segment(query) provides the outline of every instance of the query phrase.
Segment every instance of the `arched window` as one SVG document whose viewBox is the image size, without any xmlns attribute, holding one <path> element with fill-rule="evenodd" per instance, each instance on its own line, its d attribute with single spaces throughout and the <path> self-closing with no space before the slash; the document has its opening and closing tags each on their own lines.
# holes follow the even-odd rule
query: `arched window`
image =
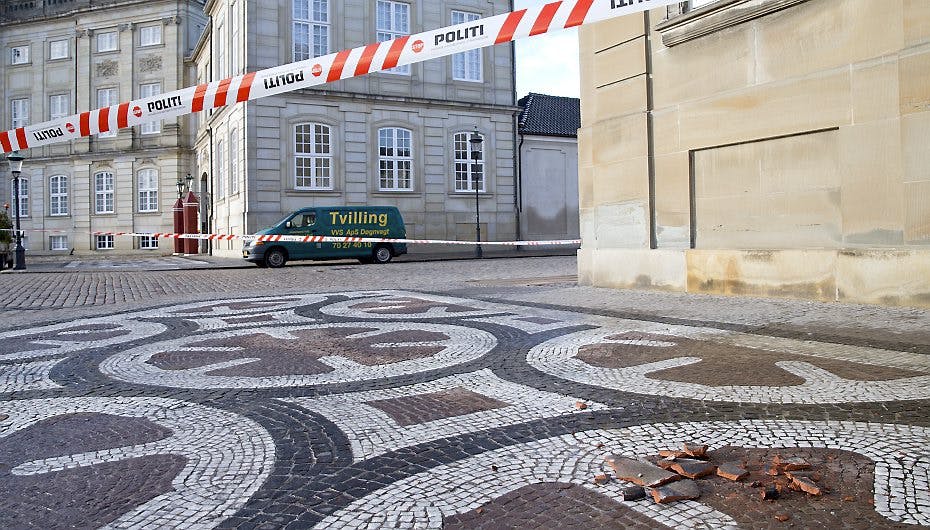
<svg viewBox="0 0 930 530">
<path fill-rule="evenodd" d="M 378 132 L 379 162 L 379 190 L 384 191 L 413 190 L 413 182 L 412 165 L 413 161 L 412 140 L 412 131 L 401 128 L 381 128 Z"/>
<path fill-rule="evenodd" d="M 471 156 L 472 147 L 470 141 L 472 133 L 463 132 L 454 134 L 453 144 L 454 156 L 455 188 L 456 192 L 475 192 L 475 177 L 478 177 L 478 191 L 486 192 L 486 185 L 484 155 L 484 136 L 479 134 L 482 139 L 480 150 L 481 155 L 477 161 L 473 160 Z"/>
<path fill-rule="evenodd" d="M 310 190 L 333 190 L 332 171 L 332 163 L 331 130 L 329 126 L 316 123 L 309 123 L 295 125 L 295 188 Z"/>
<path fill-rule="evenodd" d="M 102 171 L 94 174 L 95 204 L 95 214 L 109 214 L 115 212 L 114 195 L 114 182 L 113 173 L 108 171 Z"/>
<path fill-rule="evenodd" d="M 50 177 L 49 182 L 49 186 L 50 216 L 67 216 L 69 213 L 69 181 L 67 176 L 60 175 Z"/>
<path fill-rule="evenodd" d="M 154 169 L 144 169 L 137 172 L 138 200 L 138 212 L 157 212 L 159 204 L 158 201 L 158 172 Z"/>
</svg>

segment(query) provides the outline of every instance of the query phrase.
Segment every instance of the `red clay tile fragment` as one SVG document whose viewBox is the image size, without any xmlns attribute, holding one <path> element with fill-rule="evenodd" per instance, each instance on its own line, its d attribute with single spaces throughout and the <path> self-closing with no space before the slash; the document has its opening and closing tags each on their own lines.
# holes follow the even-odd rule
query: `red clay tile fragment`
<svg viewBox="0 0 930 530">
<path fill-rule="evenodd" d="M 710 463 L 698 460 L 691 460 L 679 459 L 672 465 L 670 470 L 690 479 L 695 479 L 707 476 L 713 474 L 718 467 Z"/>
<path fill-rule="evenodd" d="M 693 500 L 699 498 L 701 493 L 699 487 L 695 481 L 686 479 L 659 487 L 652 490 L 652 496 L 656 503 L 664 504 L 684 500 Z"/>
<path fill-rule="evenodd" d="M 596 475 L 593 480 L 593 482 L 597 485 L 602 485 L 608 483 L 610 479 L 609 479 L 608 475 L 604 474 L 599 474 L 601 475 Z"/>
<path fill-rule="evenodd" d="M 773 466 L 769 466 L 766 470 L 766 474 L 772 476 L 778 476 L 780 473 L 779 469 L 776 466 L 772 465 Z"/>
<path fill-rule="evenodd" d="M 777 514 L 773 517 L 780 522 L 785 522 L 789 520 L 790 516 L 786 514 Z"/>
<path fill-rule="evenodd" d="M 664 458 L 657 461 L 656 464 L 663 469 L 668 470 L 666 471 L 671 471 L 672 466 L 676 463 L 676 459 L 672 458 Z"/>
<path fill-rule="evenodd" d="M 690 443 L 684 443 L 683 448 L 684 452 L 690 456 L 696 458 L 705 458 L 708 447 L 707 445 Z"/>
<path fill-rule="evenodd" d="M 641 486 L 630 486 L 622 489 L 621 492 L 621 496 L 623 501 L 634 501 L 646 498 L 647 495 L 645 489 Z"/>
<path fill-rule="evenodd" d="M 851 496 L 846 496 L 841 499 L 845 502 L 851 502 L 855 501 L 855 497 Z"/>
<path fill-rule="evenodd" d="M 784 458 L 777 455 L 774 459 L 775 465 L 786 471 L 795 471 L 808 469 L 812 466 L 808 461 L 803 458 L 797 457 L 790 457 Z"/>
<path fill-rule="evenodd" d="M 628 481 L 641 486 L 656 487 L 680 479 L 679 475 L 667 471 L 647 461 L 638 459 L 634 459 L 617 455 L 611 455 L 606 458 L 606 462 L 612 467 L 615 473 L 620 480 Z"/>
<path fill-rule="evenodd" d="M 749 472 L 741 466 L 731 462 L 720 464 L 717 468 L 717 475 L 732 481 L 739 481 L 749 476 Z"/>
<path fill-rule="evenodd" d="M 581 401 L 577 401 L 575 405 L 577 410 L 584 410 L 588 408 L 588 405 L 585 403 Z"/>
<path fill-rule="evenodd" d="M 823 494 L 822 490 L 817 484 L 810 480 L 806 478 L 800 477 L 793 477 L 792 479 L 794 484 L 798 486 L 804 492 L 814 496 L 819 496 Z"/>
<path fill-rule="evenodd" d="M 682 458 L 690 456 L 690 455 L 683 451 L 675 450 L 660 450 L 658 454 L 660 457 L 667 458 Z"/>
</svg>

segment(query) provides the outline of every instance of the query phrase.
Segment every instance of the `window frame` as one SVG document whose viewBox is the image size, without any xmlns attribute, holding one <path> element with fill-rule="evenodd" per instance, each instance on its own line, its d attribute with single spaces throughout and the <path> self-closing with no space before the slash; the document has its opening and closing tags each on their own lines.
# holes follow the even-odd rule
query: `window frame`
<svg viewBox="0 0 930 530">
<path fill-rule="evenodd" d="M 117 87 L 108 87 L 104 88 L 96 88 L 96 94 L 97 108 L 111 107 L 120 103 L 119 98 L 119 91 Z M 109 131 L 104 133 L 98 133 L 96 138 L 115 138 L 118 134 L 118 129 L 114 128 Z M 101 94 L 107 93 L 107 103 L 101 103 Z M 110 97 L 111 93 L 116 96 L 112 98 Z"/>
<path fill-rule="evenodd" d="M 68 175 L 53 175 L 49 177 L 49 217 L 65 217 L 70 215 L 69 199 L 70 183 Z M 58 181 L 56 187 L 56 180 Z"/>
<path fill-rule="evenodd" d="M 141 250 L 159 250 L 159 238 L 152 236 L 139 236 L 139 244 L 138 248 Z"/>
<path fill-rule="evenodd" d="M 331 4 L 329 0 L 291 0 L 291 16 L 292 20 L 291 29 L 291 51 L 293 61 L 307 60 L 313 58 L 328 55 L 332 47 L 332 21 Z M 298 53 L 298 26 L 305 26 L 307 38 L 306 47 L 306 56 L 302 53 Z M 298 2 L 306 4 L 307 18 L 298 18 Z M 319 2 L 325 4 L 325 9 L 319 11 L 314 9 L 314 2 Z M 321 44 L 316 42 L 321 30 L 323 34 L 322 39 L 326 42 Z M 324 18 L 318 18 L 318 14 L 323 14 Z"/>
<path fill-rule="evenodd" d="M 116 210 L 115 205 L 115 176 L 113 172 L 108 170 L 102 170 L 94 173 L 94 215 L 107 215 L 114 214 Z M 98 182 L 98 177 L 104 177 L 102 189 Z M 109 203 L 110 209 L 106 209 L 100 210 L 101 200 L 105 209 Z M 109 186 L 107 186 L 106 176 L 109 176 Z"/>
<path fill-rule="evenodd" d="M 110 53 L 119 51 L 119 33 L 116 29 L 111 31 L 102 31 L 95 34 L 96 53 Z M 101 38 L 109 35 L 113 36 L 112 42 L 113 48 L 101 48 Z"/>
<path fill-rule="evenodd" d="M 226 197 L 226 175 L 225 173 L 227 169 L 225 157 L 225 142 L 223 138 L 219 138 L 215 146 L 216 184 L 215 190 L 217 199 Z"/>
<path fill-rule="evenodd" d="M 460 131 L 453 134 L 452 152 L 453 164 L 454 187 L 455 193 L 475 193 L 473 182 L 472 173 L 474 162 L 471 158 L 471 148 L 470 141 L 473 131 Z M 482 138 L 481 151 L 481 157 L 478 164 L 480 173 L 480 184 L 479 193 L 487 193 L 488 187 L 485 156 L 487 139 L 485 135 L 479 132 L 478 135 Z M 465 188 L 459 187 L 462 181 L 459 177 L 459 171 L 458 164 L 465 162 Z M 459 136 L 464 136 L 465 148 L 465 158 L 459 158 L 460 149 L 458 149 Z"/>
<path fill-rule="evenodd" d="M 25 44 L 26 45 L 10 46 L 10 66 L 16 66 L 31 64 L 31 45 Z M 21 58 L 21 60 L 17 60 L 17 56 Z M 17 52 L 20 52 L 18 55 Z M 25 53 L 21 52 L 25 51 Z"/>
<path fill-rule="evenodd" d="M 62 94 L 53 94 L 49 96 L 49 119 L 53 120 L 66 117 L 71 114 L 70 93 L 66 93 Z M 56 105 L 52 102 L 58 99 L 60 105 L 61 98 L 64 98 L 64 111 L 60 110 L 56 113 L 54 108 Z"/>
<path fill-rule="evenodd" d="M 480 48 L 475 50 L 471 50 L 455 54 L 451 56 L 451 68 L 452 80 L 457 81 L 479 83 L 484 83 L 484 62 L 483 49 Z M 470 12 L 453 9 L 451 12 L 451 21 L 452 25 L 462 24 L 476 21 L 482 18 L 479 13 Z M 469 62 L 468 60 L 470 56 L 477 57 L 477 64 L 474 66 L 476 77 L 468 77 L 469 71 Z M 456 72 L 456 61 L 462 60 L 465 74 L 463 77 L 457 77 Z M 456 22 L 456 15 L 463 15 L 463 20 Z"/>
<path fill-rule="evenodd" d="M 95 250 L 101 251 L 102 250 L 115 250 L 115 236 L 111 235 L 97 235 L 95 241 Z M 102 241 L 107 243 L 101 245 Z"/>
<path fill-rule="evenodd" d="M 27 177 L 20 176 L 18 179 L 19 181 L 19 217 L 30 217 L 30 208 L 29 199 L 30 183 Z M 10 186 L 10 192 L 11 202 L 16 202 L 16 190 L 15 186 L 11 181 Z M 15 210 L 10 214 L 15 216 Z"/>
<path fill-rule="evenodd" d="M 49 250 L 55 252 L 70 251 L 70 246 L 67 235 L 50 235 L 49 240 Z M 56 248 L 55 243 L 56 240 L 64 242 L 64 246 L 60 248 Z"/>
<path fill-rule="evenodd" d="M 139 95 L 140 99 L 158 96 L 162 94 L 162 82 L 153 82 L 151 83 L 140 83 L 139 88 Z M 160 134 L 162 130 L 162 120 L 156 120 L 145 123 L 139 125 L 140 135 L 151 135 Z M 151 93 L 147 93 L 146 87 L 156 87 L 154 91 L 150 90 Z"/>
<path fill-rule="evenodd" d="M 136 190 L 137 213 L 155 213 L 159 212 L 159 173 L 157 169 L 153 168 L 143 168 L 137 171 Z M 146 179 L 147 186 L 143 187 L 144 179 Z"/>
<path fill-rule="evenodd" d="M 376 41 L 381 42 L 388 41 L 411 34 L 411 25 L 412 7 L 410 3 L 393 0 L 376 0 L 375 5 L 375 23 Z M 396 19 L 395 7 L 402 6 L 406 9 L 406 21 L 407 25 L 406 29 L 393 27 Z M 391 69 L 381 71 L 381 73 L 410 76 L 411 74 L 411 65 L 402 65 Z M 382 21 L 380 17 L 381 10 L 378 8 L 383 4 L 389 5 L 390 14 L 389 27 L 383 27 L 381 23 Z"/>
<path fill-rule="evenodd" d="M 334 161 L 333 152 L 333 127 L 327 124 L 318 122 L 302 122 L 293 125 L 293 136 L 294 158 L 293 162 L 294 174 L 293 186 L 296 191 L 334 191 L 333 165 Z M 299 142 L 300 135 L 311 136 L 311 142 Z M 309 175 L 301 176 L 301 168 L 309 170 Z M 300 179 L 309 180 L 310 185 L 300 185 Z M 309 146 L 310 151 L 302 151 L 300 145 Z M 301 133 L 300 128 L 311 127 L 310 131 Z M 319 175 L 317 170 L 325 170 L 326 176 Z M 301 166 L 301 161 L 309 161 L 309 166 Z M 326 138 L 325 142 L 318 142 L 318 136 Z M 328 186 L 319 184 L 328 181 Z M 325 145 L 325 152 L 319 147 Z"/>
<path fill-rule="evenodd" d="M 54 61 L 65 60 L 70 58 L 70 39 L 66 38 L 62 39 L 58 39 L 49 41 L 49 61 Z M 53 51 L 54 45 L 58 43 L 64 43 L 65 47 L 65 52 L 63 56 L 54 56 Z"/>
<path fill-rule="evenodd" d="M 15 129 L 27 126 L 29 124 L 30 98 L 26 97 L 25 98 L 19 97 L 10 99 L 10 109 L 11 129 Z M 17 104 L 21 103 L 22 108 L 19 110 L 25 115 L 21 117 L 17 117 Z"/>
<path fill-rule="evenodd" d="M 162 23 L 156 24 L 139 25 L 139 34 L 140 38 L 139 43 L 140 48 L 143 47 L 149 47 L 160 46 L 164 44 L 164 33 Z M 146 30 L 157 30 L 157 41 L 145 43 Z"/>
<path fill-rule="evenodd" d="M 396 126 L 387 126 L 377 128 L 378 141 L 377 145 L 378 151 L 378 192 L 409 192 L 415 190 L 414 169 L 414 135 L 412 130 Z M 401 156 L 396 153 L 400 150 L 400 132 L 408 133 L 409 137 L 409 155 Z M 410 184 L 406 187 L 401 187 L 400 164 L 407 164 L 407 179 Z M 386 146 L 382 145 L 382 131 L 391 131 L 390 145 Z M 384 171 L 388 171 L 392 174 L 388 179 L 384 178 Z M 383 154 L 384 150 L 391 150 L 394 154 Z M 386 162 L 392 164 L 388 170 L 384 167 Z M 383 184 L 389 181 L 393 186 L 388 187 Z"/>
<path fill-rule="evenodd" d="M 240 193 L 238 173 L 239 175 L 239 131 L 238 127 L 234 127 L 229 134 L 229 162 L 228 185 L 229 188 L 228 195 L 232 196 Z"/>
</svg>

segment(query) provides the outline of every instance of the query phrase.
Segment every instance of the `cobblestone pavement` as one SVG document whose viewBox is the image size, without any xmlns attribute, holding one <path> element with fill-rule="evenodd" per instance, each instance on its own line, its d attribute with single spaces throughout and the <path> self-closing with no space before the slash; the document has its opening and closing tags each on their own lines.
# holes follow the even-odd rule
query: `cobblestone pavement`
<svg viewBox="0 0 930 530">
<path fill-rule="evenodd" d="M 574 286 L 571 257 L 474 262 L 397 264 L 386 267 L 333 265 L 268 270 L 128 271 L 2 275 L 0 285 L 6 293 L 0 344 L 0 528 L 776 528 L 782 527 L 909 528 L 930 523 L 930 314 L 917 310 L 612 291 Z M 694 479 L 699 498 L 663 504 L 627 498 L 629 484 L 605 460 L 616 454 L 666 465 L 659 452 L 680 450 L 686 444 L 707 444 L 710 463 L 743 466 L 748 476 L 737 482 L 716 475 Z M 822 491 L 818 497 L 793 489 L 801 478 Z M 803 461 L 801 472 L 777 463 Z M 770 487 L 778 500 L 761 499 Z"/>
</svg>

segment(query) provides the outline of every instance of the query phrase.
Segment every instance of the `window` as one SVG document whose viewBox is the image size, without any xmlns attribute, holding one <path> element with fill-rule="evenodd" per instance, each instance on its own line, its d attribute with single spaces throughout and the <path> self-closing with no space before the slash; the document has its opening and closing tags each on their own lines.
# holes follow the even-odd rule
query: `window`
<svg viewBox="0 0 930 530">
<path fill-rule="evenodd" d="M 161 84 L 159 83 L 140 84 L 140 98 L 147 98 L 157 96 L 161 94 Z M 157 120 L 152 122 L 142 124 L 140 127 L 141 134 L 156 134 L 161 132 L 161 120 Z"/>
<path fill-rule="evenodd" d="M 95 214 L 107 214 L 115 212 L 114 203 L 114 181 L 112 172 L 99 172 L 94 175 L 95 189 Z"/>
<path fill-rule="evenodd" d="M 97 52 L 105 52 L 116 51 L 118 48 L 118 33 L 114 31 L 97 33 Z"/>
<path fill-rule="evenodd" d="M 410 8 L 409 4 L 387 0 L 378 0 L 376 8 L 376 37 L 378 42 L 388 41 L 400 37 L 408 35 L 410 31 Z M 386 71 L 392 73 L 410 75 L 410 65 L 404 65 Z"/>
<path fill-rule="evenodd" d="M 30 61 L 30 49 L 28 45 L 24 46 L 17 46 L 11 48 L 11 65 L 28 64 Z"/>
<path fill-rule="evenodd" d="M 225 173 L 226 169 L 225 162 L 225 146 L 223 141 L 219 140 L 217 143 L 215 153 L 216 161 L 216 171 L 215 171 L 217 180 L 216 185 L 216 193 L 217 197 L 225 197 L 226 183 Z"/>
<path fill-rule="evenodd" d="M 51 235 L 50 238 L 50 250 L 55 251 L 69 251 L 68 237 L 63 235 Z"/>
<path fill-rule="evenodd" d="M 55 41 L 51 41 L 49 45 L 49 60 L 65 59 L 69 57 L 69 40 L 59 40 Z"/>
<path fill-rule="evenodd" d="M 705 5 L 713 3 L 718 0 L 690 0 L 689 5 L 689 9 L 693 10 Z"/>
<path fill-rule="evenodd" d="M 478 177 L 478 191 L 482 192 L 486 191 L 484 167 L 484 141 L 481 145 L 481 156 L 476 164 L 471 157 L 471 133 L 465 132 L 455 134 L 453 139 L 454 153 L 455 189 L 458 192 L 475 192 L 474 179 L 476 173 Z M 485 136 L 479 135 L 483 140 Z"/>
<path fill-rule="evenodd" d="M 29 98 L 22 98 L 20 99 L 15 99 L 11 100 L 11 124 L 13 129 L 24 127 L 29 123 Z"/>
<path fill-rule="evenodd" d="M 56 119 L 66 117 L 70 112 L 70 98 L 68 94 L 64 94 L 62 95 L 54 95 L 50 96 L 49 105 L 49 111 L 50 119 Z"/>
<path fill-rule="evenodd" d="M 241 22 L 239 10 L 239 3 L 235 0 L 233 1 L 229 8 L 230 28 L 230 70 L 232 75 L 239 75 L 242 71 L 241 53 L 242 43 L 240 42 L 241 34 L 240 26 Z"/>
<path fill-rule="evenodd" d="M 298 189 L 323 190 L 333 190 L 333 185 L 331 173 L 332 167 L 331 134 L 330 126 L 311 123 L 309 124 L 300 124 L 295 127 L 295 173 L 296 177 L 295 186 Z"/>
<path fill-rule="evenodd" d="M 69 214 L 68 188 L 69 186 L 68 177 L 60 175 L 50 177 L 49 184 L 50 216 L 65 216 Z"/>
<path fill-rule="evenodd" d="M 142 26 L 140 29 L 140 46 L 153 46 L 162 44 L 162 25 L 153 25 L 151 26 Z"/>
<path fill-rule="evenodd" d="M 293 61 L 300 61 L 329 54 L 330 46 L 329 0 L 293 0 Z"/>
<path fill-rule="evenodd" d="M 22 217 L 27 217 L 30 215 L 29 208 L 29 179 L 21 177 L 18 179 L 19 185 L 19 215 Z M 11 183 L 11 201 L 16 205 L 15 185 Z M 11 214 L 15 216 L 15 211 Z"/>
<path fill-rule="evenodd" d="M 105 88 L 97 90 L 97 108 L 109 107 L 118 104 L 118 92 L 116 88 Z M 112 130 L 107 132 L 98 134 L 98 138 L 106 138 L 115 137 L 117 134 L 117 129 Z"/>
<path fill-rule="evenodd" d="M 158 250 L 158 238 L 150 236 L 141 236 L 139 239 L 139 249 L 146 250 Z"/>
<path fill-rule="evenodd" d="M 410 130 L 398 128 L 383 128 L 378 130 L 379 144 L 379 190 L 384 191 L 413 190 L 412 171 L 412 134 Z"/>
<path fill-rule="evenodd" d="M 483 78 L 483 58 L 481 49 L 477 49 L 452 55 L 453 77 L 454 80 L 474 81 L 480 82 Z M 479 14 L 456 11 L 452 11 L 452 25 L 476 21 L 480 18 Z"/>
<path fill-rule="evenodd" d="M 216 27 L 215 44 L 214 49 L 216 54 L 215 63 L 215 67 L 216 79 L 224 79 L 229 76 L 227 70 L 228 68 L 226 50 L 228 46 L 228 39 L 225 30 L 224 18 L 220 18 Z"/>
<path fill-rule="evenodd" d="M 239 133 L 237 128 L 235 128 L 230 132 L 229 145 L 229 177 L 230 193 L 231 195 L 239 193 L 239 182 L 240 178 L 239 173 Z"/>
<path fill-rule="evenodd" d="M 96 238 L 96 250 L 111 250 L 115 248 L 114 239 L 114 235 L 97 235 Z"/>
<path fill-rule="evenodd" d="M 137 175 L 138 183 L 138 212 L 158 212 L 158 172 L 154 169 L 144 169 L 139 171 Z"/>
</svg>

